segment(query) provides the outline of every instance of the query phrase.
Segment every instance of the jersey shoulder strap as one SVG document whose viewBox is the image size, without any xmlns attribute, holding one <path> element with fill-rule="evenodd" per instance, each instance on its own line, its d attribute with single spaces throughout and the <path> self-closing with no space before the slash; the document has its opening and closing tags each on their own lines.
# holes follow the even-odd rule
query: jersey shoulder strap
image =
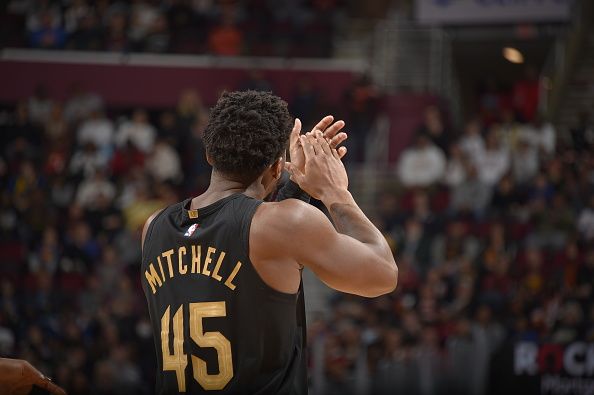
<svg viewBox="0 0 594 395">
<path fill-rule="evenodd" d="M 245 195 L 240 199 L 234 199 L 231 203 L 230 208 L 240 232 L 240 242 L 243 249 L 249 258 L 249 238 L 252 220 L 257 208 L 264 202 L 262 201 Z"/>
</svg>

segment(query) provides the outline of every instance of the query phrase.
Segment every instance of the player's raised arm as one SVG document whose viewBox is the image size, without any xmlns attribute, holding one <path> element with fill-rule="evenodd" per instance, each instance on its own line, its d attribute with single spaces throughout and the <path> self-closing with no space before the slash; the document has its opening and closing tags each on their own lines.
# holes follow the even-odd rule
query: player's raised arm
<svg viewBox="0 0 594 395">
<path fill-rule="evenodd" d="M 398 271 L 390 248 L 381 233 L 362 212 L 347 189 L 349 178 L 336 150 L 331 149 L 326 140 L 312 135 L 300 137 L 305 153 L 305 173 L 289 165 L 289 170 L 300 187 L 326 205 L 335 223 L 335 228 L 324 214 L 315 208 L 296 200 L 286 200 L 257 213 L 256 224 L 252 231 L 258 241 L 253 249 L 255 254 L 267 254 L 269 259 L 274 259 L 274 255 L 288 254 L 299 263 L 312 269 L 327 285 L 341 291 L 371 297 L 378 296 L 392 291 L 396 288 Z M 268 247 L 260 249 L 259 244 Z"/>
</svg>

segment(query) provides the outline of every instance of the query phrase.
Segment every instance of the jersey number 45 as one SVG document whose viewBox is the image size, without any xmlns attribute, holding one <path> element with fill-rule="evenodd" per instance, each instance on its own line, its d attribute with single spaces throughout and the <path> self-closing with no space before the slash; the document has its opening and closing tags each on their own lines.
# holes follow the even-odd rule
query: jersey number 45
<svg viewBox="0 0 594 395">
<path fill-rule="evenodd" d="M 208 374 L 206 362 L 191 354 L 191 360 L 194 379 L 201 385 L 204 390 L 222 390 L 233 377 L 233 367 L 230 341 L 219 332 L 203 332 L 203 319 L 210 317 L 226 317 L 226 306 L 224 301 L 214 302 L 189 303 L 189 318 L 190 322 L 189 331 L 191 339 L 200 347 L 213 348 L 217 351 L 219 370 L 219 374 Z M 170 306 L 168 306 L 161 319 L 161 340 L 163 360 L 163 371 L 175 371 L 178 385 L 178 392 L 186 392 L 186 379 L 185 372 L 188 362 L 188 356 L 183 351 L 184 335 L 184 317 L 182 304 L 173 316 L 173 353 L 170 352 L 169 338 L 170 318 Z"/>
</svg>

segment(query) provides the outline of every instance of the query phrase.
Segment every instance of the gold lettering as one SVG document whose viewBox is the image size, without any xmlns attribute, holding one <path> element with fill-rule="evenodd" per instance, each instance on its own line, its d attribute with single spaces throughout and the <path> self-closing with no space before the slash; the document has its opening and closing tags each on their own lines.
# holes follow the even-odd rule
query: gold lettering
<svg viewBox="0 0 594 395">
<path fill-rule="evenodd" d="M 191 273 L 200 273 L 201 248 L 200 244 L 196 246 L 192 245 L 192 262 Z"/>
<path fill-rule="evenodd" d="M 186 256 L 186 247 L 182 246 L 178 248 L 178 265 L 179 273 L 182 274 L 182 275 L 187 273 L 187 265 L 183 264 L 183 262 L 182 255 Z"/>
<path fill-rule="evenodd" d="M 211 254 L 217 253 L 216 252 L 216 248 L 210 247 L 208 247 L 208 248 L 204 264 L 202 271 L 202 274 L 210 276 L 211 273 L 209 269 L 208 270 L 208 266 L 212 261 Z"/>
<path fill-rule="evenodd" d="M 149 264 L 149 270 L 145 270 L 145 276 L 149 285 L 151 286 L 152 293 L 155 294 L 156 292 L 155 283 L 156 285 L 157 283 L 160 288 L 162 286 L 162 282 L 153 264 Z"/>
<path fill-rule="evenodd" d="M 225 256 L 226 255 L 224 251 L 221 251 L 218 260 L 212 273 L 212 278 L 213 278 L 220 282 L 222 279 L 222 278 L 218 273 L 220 269 L 222 262 Z"/>
<path fill-rule="evenodd" d="M 174 276 L 173 270 L 173 266 L 171 256 L 174 252 L 173 248 L 169 250 L 162 253 L 162 256 L 167 259 L 167 261 L 170 279 L 171 278 Z"/>
<path fill-rule="evenodd" d="M 157 257 L 157 259 L 160 269 L 161 275 L 163 279 L 164 282 L 165 280 L 165 276 L 162 264 L 160 257 Z"/>
<path fill-rule="evenodd" d="M 230 275 L 227 279 L 224 284 L 229 288 L 232 290 L 235 290 L 236 286 L 232 282 L 236 276 L 240 269 L 242 264 L 240 261 L 237 261 L 237 263 L 235 267 Z"/>
</svg>

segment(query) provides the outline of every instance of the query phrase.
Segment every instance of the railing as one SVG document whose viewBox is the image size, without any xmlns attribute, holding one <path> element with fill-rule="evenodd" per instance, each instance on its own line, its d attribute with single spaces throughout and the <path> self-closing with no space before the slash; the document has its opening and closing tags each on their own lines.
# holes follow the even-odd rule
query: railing
<svg viewBox="0 0 594 395">
<path fill-rule="evenodd" d="M 565 37 L 561 37 L 557 39 L 546 61 L 541 74 L 541 79 L 544 83 L 540 98 L 541 110 L 550 119 L 555 122 L 559 114 L 560 105 L 568 84 L 573 74 L 575 67 L 588 32 L 591 28 L 593 24 L 594 12 L 594 3 L 590 0 L 582 0 L 574 3 L 571 27 Z"/>
<path fill-rule="evenodd" d="M 461 104 L 458 83 L 453 68 L 453 63 L 451 39 L 448 33 L 442 29 L 434 27 L 430 28 L 416 27 L 403 18 L 395 18 L 378 25 L 375 33 L 374 52 L 371 71 L 375 82 L 386 91 L 390 93 L 407 92 L 430 93 L 438 95 L 446 101 L 454 123 L 458 124 L 461 119 Z"/>
</svg>

